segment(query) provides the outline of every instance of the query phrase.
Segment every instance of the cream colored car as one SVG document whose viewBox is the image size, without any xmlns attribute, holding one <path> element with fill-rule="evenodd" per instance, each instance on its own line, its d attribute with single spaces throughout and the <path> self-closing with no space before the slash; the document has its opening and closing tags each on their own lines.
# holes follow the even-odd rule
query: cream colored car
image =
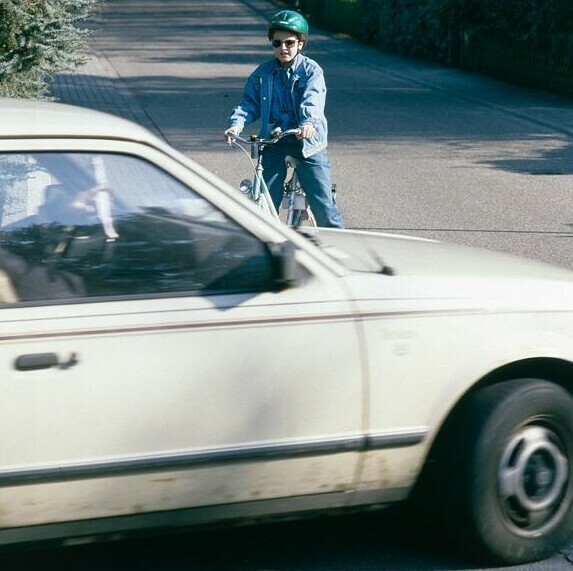
<svg viewBox="0 0 573 571">
<path fill-rule="evenodd" d="M 481 556 L 510 564 L 548 557 L 572 535 L 573 519 L 573 273 L 534 262 L 422 239 L 363 232 L 320 230 L 310 238 L 268 220 L 239 193 L 138 126 L 109 116 L 57 104 L 0 100 L 0 364 L 3 373 L 0 388 L 0 544 L 56 539 L 74 542 L 79 538 L 208 523 L 232 524 L 265 517 L 382 506 L 414 496 L 437 500 L 440 525 L 451 525 Z"/>
</svg>

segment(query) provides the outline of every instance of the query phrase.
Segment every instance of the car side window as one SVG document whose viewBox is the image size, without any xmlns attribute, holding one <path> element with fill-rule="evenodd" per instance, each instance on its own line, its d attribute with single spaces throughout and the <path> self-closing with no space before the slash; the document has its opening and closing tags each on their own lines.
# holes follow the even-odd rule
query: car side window
<svg viewBox="0 0 573 571">
<path fill-rule="evenodd" d="M 272 290 L 272 261 L 266 245 L 232 220 L 187 186 L 153 164 L 134 156 L 111 154 L 43 152 L 24 154 L 0 154 L 0 302 L 52 301 L 117 296 L 206 295 Z"/>
</svg>

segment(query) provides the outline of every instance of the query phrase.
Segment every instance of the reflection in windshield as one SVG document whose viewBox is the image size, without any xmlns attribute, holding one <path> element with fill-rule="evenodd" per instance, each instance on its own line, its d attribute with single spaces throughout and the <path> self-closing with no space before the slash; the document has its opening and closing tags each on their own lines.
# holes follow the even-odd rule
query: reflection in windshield
<svg viewBox="0 0 573 571">
<path fill-rule="evenodd" d="M 254 291 L 269 287 L 271 280 L 271 265 L 266 247 L 189 188 L 155 166 L 134 157 L 121 155 L 80 153 L 0 154 L 0 267 L 9 276 L 19 301 L 67 299 L 90 296 L 111 296 L 238 291 Z M 0 292 L 0 302 L 14 302 L 11 297 Z"/>
</svg>

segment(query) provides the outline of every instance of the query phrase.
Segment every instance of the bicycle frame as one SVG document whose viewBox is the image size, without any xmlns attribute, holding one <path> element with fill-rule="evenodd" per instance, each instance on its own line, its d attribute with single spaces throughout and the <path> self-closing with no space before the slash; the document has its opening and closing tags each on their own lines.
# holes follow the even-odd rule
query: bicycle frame
<svg viewBox="0 0 573 571">
<path fill-rule="evenodd" d="M 251 199 L 264 211 L 271 215 L 274 219 L 279 220 L 279 216 L 272 200 L 266 183 L 263 176 L 263 169 L 261 160 L 262 156 L 261 154 L 262 148 L 260 149 L 254 144 L 252 144 L 251 149 L 256 148 L 256 163 L 251 194 Z M 251 157 L 253 156 L 253 152 L 251 152 Z"/>
<path fill-rule="evenodd" d="M 229 143 L 239 148 L 247 154 L 251 160 L 254 170 L 254 176 L 252 181 L 248 179 L 241 181 L 240 188 L 244 195 L 254 202 L 262 211 L 276 220 L 280 220 L 278 213 L 273 203 L 267 186 L 263 176 L 262 155 L 262 151 L 264 147 L 268 142 L 253 135 L 247 140 L 237 135 L 234 135 L 229 138 Z M 250 153 L 248 153 L 244 146 L 239 143 L 243 143 L 250 146 Z"/>
<path fill-rule="evenodd" d="M 262 151 L 266 145 L 275 143 L 283 137 L 298 134 L 298 128 L 282 132 L 276 132 L 271 139 L 264 140 L 253 134 L 248 141 L 237 135 L 229 135 L 229 143 L 238 147 L 249 155 L 254 168 L 254 177 L 252 181 L 247 179 L 242 181 L 240 187 L 242 192 L 265 212 L 273 218 L 280 221 L 279 214 L 273 203 L 263 176 L 262 157 Z M 308 207 L 306 197 L 297 177 L 295 160 L 291 157 L 287 157 L 287 164 L 292 167 L 293 171 L 291 178 L 285 182 L 284 188 L 286 201 L 286 224 L 297 229 L 304 220 L 310 220 L 311 225 L 316 226 L 314 218 Z M 250 155 L 247 151 L 241 143 L 250 146 Z"/>
</svg>

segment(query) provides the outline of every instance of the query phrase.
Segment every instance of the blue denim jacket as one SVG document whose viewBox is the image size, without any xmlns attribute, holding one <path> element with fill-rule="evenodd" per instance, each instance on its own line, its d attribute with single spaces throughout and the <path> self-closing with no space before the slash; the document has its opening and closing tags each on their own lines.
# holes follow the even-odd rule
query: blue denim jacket
<svg viewBox="0 0 573 571">
<path fill-rule="evenodd" d="M 288 81 L 293 100 L 293 104 L 298 116 L 299 125 L 312 124 L 315 129 L 315 133 L 311 139 L 303 140 L 303 156 L 308 157 L 326 148 L 328 131 L 327 122 L 324 112 L 326 99 L 326 86 L 322 68 L 313 60 L 299 53 L 295 58 L 292 65 L 292 73 Z M 279 67 L 278 60 L 274 59 L 261 64 L 248 78 L 244 88 L 242 100 L 232 113 L 229 120 L 230 126 L 236 126 L 242 131 L 244 127 L 260 119 L 261 123 L 259 135 L 264 138 L 268 137 L 271 129 L 270 120 L 273 83 L 277 77 L 277 71 Z"/>
</svg>

